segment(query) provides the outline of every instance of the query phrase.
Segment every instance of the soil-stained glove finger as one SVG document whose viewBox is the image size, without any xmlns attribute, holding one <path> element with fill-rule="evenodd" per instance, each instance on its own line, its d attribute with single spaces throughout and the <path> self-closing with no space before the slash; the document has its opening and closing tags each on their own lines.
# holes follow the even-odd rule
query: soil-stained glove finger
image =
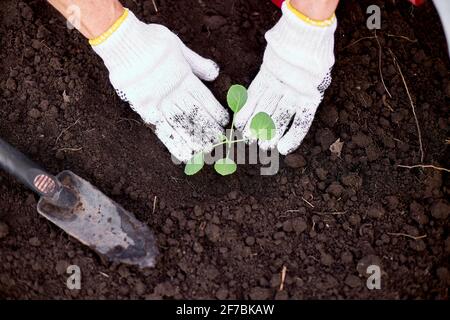
<svg viewBox="0 0 450 320">
<path fill-rule="evenodd" d="M 174 129 L 167 121 L 163 120 L 157 122 L 155 133 L 160 140 L 166 147 L 173 156 L 182 162 L 186 162 L 191 159 L 194 152 L 193 151 L 186 142 Z"/>
<path fill-rule="evenodd" d="M 259 73 L 250 86 L 248 90 L 248 99 L 246 103 L 242 109 L 236 114 L 235 121 L 235 127 L 243 133 L 248 123 L 251 119 L 258 104 L 261 99 L 262 95 L 267 91 L 268 85 L 265 80 L 261 75 L 261 73 Z"/>
<path fill-rule="evenodd" d="M 261 95 L 261 97 L 258 102 L 248 122 L 247 121 L 247 125 L 248 127 L 251 122 L 251 121 L 256 114 L 263 112 L 269 115 L 270 117 L 275 112 L 277 108 L 284 107 L 284 105 L 280 105 L 281 100 L 282 102 L 283 94 L 274 90 L 269 89 Z"/>
<path fill-rule="evenodd" d="M 214 81 L 218 76 L 220 71 L 220 67 L 213 60 L 204 58 L 189 48 L 183 43 L 180 41 L 181 48 L 184 55 L 187 61 L 191 67 L 194 74 L 199 78 L 206 81 Z"/>
<path fill-rule="evenodd" d="M 209 152 L 212 148 L 213 144 L 219 139 L 219 135 L 224 133 L 223 128 L 212 119 L 207 112 L 196 104 L 196 101 L 192 98 L 186 97 L 177 101 L 171 100 L 163 102 L 162 106 L 166 120 L 183 139 L 188 146 L 196 153 L 199 152 Z"/>
<path fill-rule="evenodd" d="M 314 119 L 315 112 L 315 108 L 301 108 L 296 114 L 292 125 L 288 131 L 280 140 L 277 146 L 278 150 L 281 154 L 286 155 L 294 151 L 299 147 L 309 130 L 311 126 Z"/>
<path fill-rule="evenodd" d="M 291 121 L 295 114 L 296 110 L 295 106 L 296 102 L 295 98 L 283 96 L 277 105 L 276 109 L 273 114 L 269 115 L 271 116 L 276 128 L 275 131 L 275 136 L 270 140 L 265 141 L 259 140 L 259 147 L 264 150 L 274 149 L 278 143 L 285 133 Z"/>
<path fill-rule="evenodd" d="M 190 82 L 189 86 L 194 91 L 184 90 L 175 93 L 163 101 L 159 108 L 165 119 L 178 134 L 182 137 L 185 142 L 195 153 L 200 152 L 208 152 L 212 150 L 213 145 L 219 141 L 220 135 L 224 133 L 224 129 L 220 123 L 212 117 L 203 104 L 194 97 L 194 93 L 201 89 Z M 202 87 L 204 85 L 199 82 Z"/>
<path fill-rule="evenodd" d="M 191 84 L 186 88 L 198 103 L 198 104 L 203 106 L 205 111 L 219 124 L 224 127 L 229 123 L 229 119 L 230 117 L 228 112 L 217 100 L 208 88 L 200 81 L 193 76 L 191 82 L 186 82 Z"/>
<path fill-rule="evenodd" d="M 261 94 L 259 99 L 243 130 L 242 131 L 243 136 L 251 142 L 256 141 L 252 134 L 251 129 L 251 124 L 254 116 L 255 116 L 259 113 L 264 112 L 270 116 L 274 113 L 282 98 L 281 94 L 269 89 Z"/>
</svg>

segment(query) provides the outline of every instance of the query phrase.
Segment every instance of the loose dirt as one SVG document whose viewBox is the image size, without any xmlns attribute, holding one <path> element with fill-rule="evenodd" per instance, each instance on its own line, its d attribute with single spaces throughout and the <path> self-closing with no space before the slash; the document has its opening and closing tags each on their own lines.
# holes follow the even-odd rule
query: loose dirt
<svg viewBox="0 0 450 320">
<path fill-rule="evenodd" d="M 155 269 L 141 271 L 132 267 L 107 264 L 94 253 L 39 216 L 35 210 L 37 197 L 5 173 L 0 173 L 0 298 L 54 298 L 58 299 L 141 298 L 149 299 L 172 298 L 266 299 L 341 298 L 447 299 L 450 282 L 449 267 L 450 240 L 448 224 L 449 204 L 449 186 L 448 173 L 431 169 L 405 169 L 396 166 L 419 164 L 421 156 L 416 125 L 404 84 L 390 52 L 397 58 L 414 101 L 422 135 L 425 163 L 449 167 L 449 146 L 450 65 L 440 22 L 431 2 L 420 8 L 413 8 L 405 1 L 343 1 L 338 11 L 339 25 L 336 35 L 336 65 L 333 72 L 334 80 L 319 110 L 311 130 L 299 150 L 282 161 L 277 176 L 261 177 L 258 165 L 241 166 L 236 175 L 224 179 L 208 168 L 192 179 L 184 176 L 182 167 L 173 164 L 165 148 L 132 110 L 116 96 L 101 61 L 77 32 L 69 30 L 62 18 L 43 1 L 2 1 L 0 27 L 0 136 L 14 145 L 54 173 L 70 169 L 91 182 L 150 226 L 157 235 L 161 256 Z M 264 34 L 278 20 L 280 13 L 268 0 L 202 1 L 159 0 L 156 14 L 151 1 L 123 1 L 145 22 L 163 23 L 173 30 L 192 48 L 220 64 L 223 73 L 210 87 L 223 104 L 227 89 L 233 82 L 249 86 L 261 63 L 265 45 Z M 375 3 L 382 7 L 382 29 L 375 34 L 366 28 L 366 7 Z M 380 265 L 382 274 L 381 290 L 367 290 L 365 271 L 370 264 Z M 78 265 L 82 272 L 82 290 L 70 290 L 66 287 L 67 265 Z M 340 158 L 328 150 L 339 137 L 344 144 Z M 383 78 L 392 97 L 385 91 L 380 76 L 380 60 Z M 283 270 L 285 274 L 283 290 L 279 291 Z"/>
</svg>

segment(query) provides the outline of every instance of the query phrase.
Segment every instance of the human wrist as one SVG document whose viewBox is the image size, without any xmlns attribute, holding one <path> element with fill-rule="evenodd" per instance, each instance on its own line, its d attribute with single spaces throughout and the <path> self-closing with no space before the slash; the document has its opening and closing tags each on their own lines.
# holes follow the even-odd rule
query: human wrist
<svg viewBox="0 0 450 320">
<path fill-rule="evenodd" d="M 145 33 L 142 29 L 142 24 L 133 13 L 125 8 L 123 13 L 119 19 L 114 22 L 112 26 L 98 37 L 90 40 L 89 41 L 94 51 L 103 59 L 106 66 L 110 71 L 118 68 L 131 69 L 141 61 L 146 59 L 147 50 L 140 48 L 146 48 L 146 44 L 149 44 Z"/>
<path fill-rule="evenodd" d="M 128 18 L 129 14 L 129 10 L 125 8 L 122 13 L 109 28 L 98 36 L 94 38 L 89 38 L 89 43 L 93 46 L 97 46 L 101 44 L 106 41 L 110 37 L 120 28 L 121 28 Z"/>
<path fill-rule="evenodd" d="M 80 33 L 88 39 L 92 39 L 98 37 L 111 27 L 123 13 L 124 9 L 119 0 L 98 0 L 94 1 L 76 0 L 47 0 L 50 4 L 75 26 Z"/>
<path fill-rule="evenodd" d="M 110 10 L 105 10 L 101 17 L 96 16 L 88 17 L 84 20 L 82 18 L 82 24 L 83 28 L 82 32 L 85 36 L 87 38 L 91 40 L 99 37 L 110 29 L 123 15 L 126 9 L 121 5 L 119 1 L 113 1 L 109 9 Z"/>
<path fill-rule="evenodd" d="M 302 14 L 313 20 L 320 21 L 327 20 L 333 17 L 338 4 L 339 0 L 288 0 L 291 6 L 296 10 Z"/>
</svg>

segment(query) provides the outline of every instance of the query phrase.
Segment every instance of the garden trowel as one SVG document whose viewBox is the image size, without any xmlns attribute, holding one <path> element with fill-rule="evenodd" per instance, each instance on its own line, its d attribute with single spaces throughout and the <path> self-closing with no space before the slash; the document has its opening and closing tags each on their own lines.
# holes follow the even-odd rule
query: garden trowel
<svg viewBox="0 0 450 320">
<path fill-rule="evenodd" d="M 8 172 L 13 175 L 35 192 L 41 196 L 37 206 L 38 212 L 73 237 L 77 239 L 111 261 L 134 265 L 144 268 L 154 266 L 157 253 L 155 238 L 148 226 L 139 221 L 135 217 L 88 182 L 70 171 L 64 171 L 55 176 L 46 172 L 30 160 L 23 154 L 4 141 L 0 138 L 0 166 Z"/>
</svg>

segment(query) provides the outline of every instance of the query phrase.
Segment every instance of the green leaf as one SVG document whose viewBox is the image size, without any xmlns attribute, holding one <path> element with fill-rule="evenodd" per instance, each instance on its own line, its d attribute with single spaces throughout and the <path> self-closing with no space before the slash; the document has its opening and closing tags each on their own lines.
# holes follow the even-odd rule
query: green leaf
<svg viewBox="0 0 450 320">
<path fill-rule="evenodd" d="M 227 136 L 226 136 L 222 134 L 219 135 L 220 142 L 224 142 L 228 141 L 228 140 Z"/>
<path fill-rule="evenodd" d="M 204 157 L 203 153 L 197 153 L 188 161 L 185 167 L 184 171 L 186 175 L 190 176 L 194 175 L 200 171 L 203 168 L 204 164 Z"/>
<path fill-rule="evenodd" d="M 232 174 L 237 171 L 237 166 L 235 162 L 232 160 L 228 158 L 224 158 L 217 161 L 214 166 L 216 172 L 223 176 L 226 176 Z"/>
<path fill-rule="evenodd" d="M 244 87 L 240 85 L 234 85 L 230 87 L 230 88 L 227 95 L 227 102 L 231 110 L 235 113 L 239 112 L 245 104 L 247 101 L 248 96 L 247 89 Z"/>
<path fill-rule="evenodd" d="M 264 112 L 260 112 L 254 116 L 251 122 L 250 127 L 251 132 L 254 138 L 262 140 L 270 140 L 274 138 L 275 132 L 275 125 L 272 119 L 268 114 Z"/>
</svg>

